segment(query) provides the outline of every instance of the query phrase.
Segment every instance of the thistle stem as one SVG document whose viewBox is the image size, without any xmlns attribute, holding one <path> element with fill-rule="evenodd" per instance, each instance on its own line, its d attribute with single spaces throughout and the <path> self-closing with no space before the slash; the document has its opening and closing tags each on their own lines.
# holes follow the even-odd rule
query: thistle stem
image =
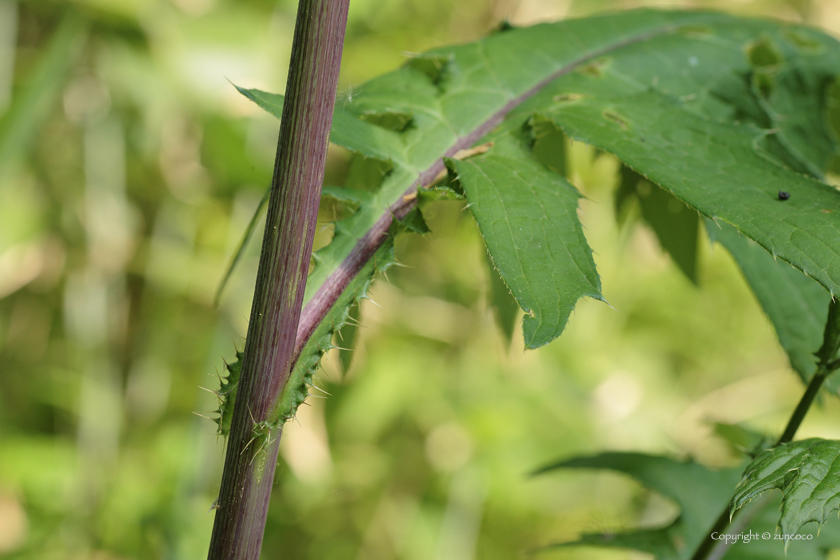
<svg viewBox="0 0 840 560">
<path fill-rule="evenodd" d="M 311 255 L 329 134 L 334 106 L 349 0 L 300 0 L 266 224 L 237 397 L 233 416 L 216 516 L 208 556 L 209 560 L 258 560 L 260 552 L 282 428 L 273 413 L 278 398 L 290 375 L 304 291 Z"/>
</svg>

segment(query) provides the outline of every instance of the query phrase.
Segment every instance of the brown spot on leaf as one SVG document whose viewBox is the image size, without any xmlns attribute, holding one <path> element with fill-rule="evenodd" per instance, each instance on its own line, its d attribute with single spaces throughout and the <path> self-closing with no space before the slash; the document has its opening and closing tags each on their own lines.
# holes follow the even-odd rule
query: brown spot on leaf
<svg viewBox="0 0 840 560">
<path fill-rule="evenodd" d="M 614 112 L 610 111 L 604 111 L 603 116 L 607 119 L 612 121 L 618 124 L 623 130 L 627 130 L 629 127 L 628 121 L 618 114 Z"/>
</svg>

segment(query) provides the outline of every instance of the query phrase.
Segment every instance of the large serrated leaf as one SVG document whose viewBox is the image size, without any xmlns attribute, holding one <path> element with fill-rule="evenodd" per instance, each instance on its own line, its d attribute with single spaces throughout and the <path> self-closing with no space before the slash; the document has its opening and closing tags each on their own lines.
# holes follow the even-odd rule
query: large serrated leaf
<svg viewBox="0 0 840 560">
<path fill-rule="evenodd" d="M 812 169 L 817 164 L 805 158 L 804 150 L 794 150 L 791 138 L 801 134 L 807 122 L 799 121 L 796 129 L 774 127 L 782 115 L 762 113 L 764 104 L 748 86 L 755 69 L 742 51 L 758 37 L 781 44 L 789 41 L 786 34 L 793 28 L 740 19 L 736 24 L 714 26 L 700 33 L 664 36 L 627 48 L 602 61 L 593 72 L 576 72 L 550 85 L 539 97 L 573 93 L 575 100 L 558 102 L 543 110 L 571 136 L 608 151 L 706 216 L 732 224 L 773 254 L 818 280 L 833 294 L 840 288 L 840 217 L 835 211 L 840 205 L 840 192 L 789 167 Z M 840 49 L 835 41 L 811 30 L 795 28 L 821 45 L 820 53 L 798 55 L 804 59 L 799 72 L 810 72 L 808 80 L 799 80 L 797 92 L 825 106 L 825 88 L 840 69 Z M 793 80 L 775 82 L 774 88 L 793 87 Z M 807 121 L 819 127 L 824 137 L 825 122 Z M 649 65 L 652 56 L 662 60 L 662 65 Z M 827 148 L 822 148 L 819 165 L 827 158 Z M 789 200 L 779 196 L 781 190 L 790 194 Z M 798 64 L 793 57 L 784 63 Z"/>
<path fill-rule="evenodd" d="M 600 283 L 590 249 L 585 239 L 577 214 L 579 193 L 564 177 L 551 171 L 530 156 L 526 139 L 517 134 L 490 135 L 495 146 L 488 153 L 461 161 L 449 160 L 447 164 L 463 188 L 486 244 L 493 263 L 525 313 L 523 328 L 526 348 L 535 348 L 545 344 L 560 335 L 578 299 L 585 296 L 601 299 Z"/>
<path fill-rule="evenodd" d="M 839 192 L 799 172 L 817 172 L 838 154 L 821 109 L 830 101 L 828 92 L 840 67 L 840 47 L 835 40 L 806 27 L 705 12 L 636 11 L 508 30 L 470 45 L 441 48 L 411 60 L 402 68 L 357 87 L 336 108 L 333 141 L 390 165 L 370 188 L 371 201 L 356 211 L 320 257 L 307 285 L 306 302 L 341 264 L 365 233 L 388 215 L 406 192 L 429 184 L 441 169 L 441 160 L 482 141 L 500 123 L 505 131 L 517 131 L 538 113 L 573 137 L 613 153 L 637 171 L 702 214 L 733 225 L 773 254 L 813 277 L 832 293 L 840 293 L 840 203 Z M 546 220 L 548 227 L 526 239 L 527 250 L 542 249 L 551 244 L 575 248 L 574 267 L 560 267 L 550 286 L 531 290 L 513 285 L 526 269 L 507 249 L 518 243 L 505 229 L 482 226 L 491 256 L 521 304 L 535 312 L 526 319 L 527 346 L 539 346 L 560 333 L 576 296 L 597 294 L 597 282 L 575 214 L 567 212 Z M 532 196 L 530 181 L 519 181 L 506 187 L 511 198 Z M 781 62 L 766 64 L 763 50 L 750 51 L 763 44 L 782 53 Z M 480 187 L 468 194 L 478 210 L 489 200 Z M 516 165 L 530 169 L 530 150 L 517 148 Z M 450 164 L 466 177 L 478 164 Z M 794 98 L 809 99 L 794 119 Z M 819 144 L 809 148 L 802 142 L 812 131 Z M 790 192 L 790 199 L 780 200 L 778 191 Z"/>
<path fill-rule="evenodd" d="M 589 545 L 613 548 L 629 548 L 653 554 L 659 559 L 670 559 L 685 558 L 694 550 L 718 516 L 722 507 L 738 480 L 738 469 L 711 470 L 697 463 L 690 461 L 681 462 L 670 458 L 636 453 L 613 452 L 566 460 L 541 469 L 540 473 L 558 469 L 603 469 L 615 471 L 629 475 L 646 487 L 674 501 L 680 509 L 680 516 L 666 527 L 614 534 L 604 539 L 604 535 L 584 535 L 580 541 L 564 544 L 563 546 Z"/>
<path fill-rule="evenodd" d="M 832 513 L 840 511 L 840 441 L 813 438 L 780 445 L 762 452 L 747 466 L 738 489 L 731 501 L 731 507 L 734 512 L 756 497 L 772 489 L 781 489 L 783 497 L 779 526 L 782 534 L 791 536 L 799 533 L 804 525 L 811 523 L 824 524 Z"/>
<path fill-rule="evenodd" d="M 642 528 L 614 533 L 589 533 L 572 542 L 559 543 L 551 546 L 565 548 L 586 546 L 591 547 L 634 550 L 650 554 L 657 560 L 689 560 L 702 539 L 706 538 L 711 527 L 729 497 L 738 479 L 738 468 L 712 470 L 693 461 L 678 461 L 670 458 L 636 453 L 615 452 L 566 460 L 545 468 L 539 472 L 572 469 L 588 469 L 609 470 L 629 475 L 645 487 L 674 501 L 680 509 L 679 515 L 669 524 L 660 527 Z M 741 535 L 752 535 L 746 541 L 742 538 L 729 549 L 724 558 L 728 560 L 785 560 L 793 557 L 799 560 L 825 560 L 830 550 L 840 548 L 840 530 L 829 524 L 817 536 L 814 531 L 807 531 L 807 539 L 793 542 L 786 556 L 784 542 L 775 539 L 775 525 L 777 514 L 776 501 L 767 505 L 748 526 L 738 530 Z"/>
</svg>

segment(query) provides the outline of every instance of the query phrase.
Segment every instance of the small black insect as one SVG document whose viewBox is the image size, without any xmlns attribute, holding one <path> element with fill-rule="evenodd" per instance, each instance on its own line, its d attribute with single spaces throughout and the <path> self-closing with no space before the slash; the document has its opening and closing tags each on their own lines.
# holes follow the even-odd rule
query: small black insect
<svg viewBox="0 0 840 560">
<path fill-rule="evenodd" d="M 789 199 L 790 197 L 790 193 L 786 191 L 779 191 L 778 194 L 778 199 L 783 201 Z"/>
</svg>

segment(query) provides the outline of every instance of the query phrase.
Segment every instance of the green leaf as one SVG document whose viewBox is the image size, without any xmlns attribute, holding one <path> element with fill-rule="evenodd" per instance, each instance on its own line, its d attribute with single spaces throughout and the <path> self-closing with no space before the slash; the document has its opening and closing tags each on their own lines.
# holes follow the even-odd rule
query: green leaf
<svg viewBox="0 0 840 560">
<path fill-rule="evenodd" d="M 794 535 L 799 533 L 804 525 L 812 522 L 822 526 L 832 513 L 840 511 L 840 442 L 813 438 L 780 445 L 762 452 L 747 466 L 738 489 L 731 501 L 731 506 L 733 513 L 756 497 L 769 490 L 781 489 L 783 497 L 779 527 L 783 535 Z"/>
<path fill-rule="evenodd" d="M 622 166 L 621 175 L 621 183 L 616 199 L 616 205 L 620 214 L 624 207 L 634 199 L 639 205 L 642 217 L 655 233 L 662 249 L 670 255 L 677 266 L 692 283 L 697 284 L 699 218 L 697 213 L 666 191 L 651 183 L 627 166 Z"/>
<path fill-rule="evenodd" d="M 355 305 L 350 307 L 347 319 L 344 325 L 336 331 L 336 336 L 339 348 L 339 356 L 345 376 L 350 368 L 354 355 L 353 346 L 357 337 L 361 319 L 360 314 L 360 305 Z"/>
<path fill-rule="evenodd" d="M 820 347 L 831 297 L 819 284 L 783 262 L 776 261 L 770 254 L 729 225 L 721 222 L 716 223 L 709 220 L 705 224 L 710 237 L 722 245 L 731 253 L 774 328 L 781 344 L 788 355 L 792 367 L 806 383 L 816 371 L 815 353 Z M 828 387 L 833 393 L 837 391 L 837 378 L 832 376 L 827 379 Z"/>
<path fill-rule="evenodd" d="M 376 272 L 383 272 L 394 263 L 393 244 L 390 239 L 382 246 L 354 279 L 344 290 L 328 314 L 315 330 L 303 348 L 290 377 L 283 390 L 272 417 L 272 421 L 282 423 L 294 417 L 298 408 L 305 400 L 314 384 L 314 375 L 325 352 L 333 348 L 333 336 L 347 324 L 351 307 L 357 305 L 360 300 L 366 297 L 370 285 Z"/>
<path fill-rule="evenodd" d="M 549 342 L 561 334 L 577 300 L 584 295 L 601 300 L 600 283 L 590 249 L 584 237 L 581 225 L 577 218 L 579 192 L 561 176 L 551 171 L 529 156 L 528 140 L 524 135 L 515 133 L 491 135 L 494 146 L 489 152 L 463 161 L 447 160 L 447 165 L 464 190 L 488 249 L 493 264 L 525 313 L 523 328 L 526 348 L 536 348 Z"/>
<path fill-rule="evenodd" d="M 420 189 L 418 192 L 418 199 L 421 204 L 425 202 L 431 202 L 443 200 L 463 200 L 465 196 L 448 186 L 438 185 L 427 188 Z"/>
<path fill-rule="evenodd" d="M 778 130 L 779 141 L 815 176 L 821 177 L 839 148 L 831 134 L 826 112 L 828 89 L 840 68 L 825 66 L 825 59 L 818 55 L 825 49 L 824 45 L 797 31 L 789 31 L 783 40 L 763 37 L 751 45 L 747 55 L 753 67 L 753 90 L 772 122 L 772 128 Z"/>
<path fill-rule="evenodd" d="M 405 231 L 413 233 L 422 234 L 431 232 L 419 208 L 416 207 L 411 211 L 402 219 L 397 221 L 398 227 L 398 231 Z"/>
<path fill-rule="evenodd" d="M 0 121 L 0 169 L 5 169 L 20 154 L 25 152 L 27 146 L 31 143 L 43 120 L 48 117 L 55 101 L 59 95 L 76 58 L 81 52 L 88 25 L 87 21 L 71 8 L 66 13 L 55 30 L 51 31 L 49 42 L 35 67 L 27 78 L 25 87 L 15 94 L 11 105 Z"/>
<path fill-rule="evenodd" d="M 678 461 L 671 458 L 634 453 L 604 453 L 595 456 L 570 459 L 542 469 L 540 473 L 554 470 L 583 469 L 609 470 L 628 475 L 648 489 L 674 501 L 680 512 L 673 521 L 663 526 L 634 529 L 615 533 L 586 533 L 576 541 L 553 544 L 551 548 L 591 547 L 633 550 L 650 554 L 658 560 L 689 560 L 699 543 L 704 539 L 729 498 L 738 479 L 738 468 L 713 470 L 692 461 Z M 750 534 L 753 540 L 738 540 L 725 555 L 725 560 L 825 560 L 830 550 L 840 548 L 840 530 L 832 524 L 824 527 L 818 536 L 814 530 L 805 531 L 807 539 L 793 541 L 787 555 L 783 540 L 776 540 L 775 533 L 778 501 L 771 501 L 747 526 L 737 530 L 741 535 Z"/>
<path fill-rule="evenodd" d="M 333 120 L 330 136 L 330 141 L 349 150 L 363 154 L 368 157 L 386 161 L 394 159 L 401 159 L 405 156 L 400 149 L 402 143 L 399 135 L 395 131 L 367 122 L 371 119 L 370 112 L 363 119 L 345 110 L 340 103 L 336 103 L 334 111 Z M 283 95 L 274 94 L 255 89 L 248 89 L 234 86 L 241 93 L 253 101 L 262 108 L 278 118 L 282 118 L 283 102 Z"/>
<path fill-rule="evenodd" d="M 731 447 L 733 451 L 751 456 L 755 456 L 761 451 L 769 447 L 773 444 L 771 440 L 767 435 L 740 424 L 731 424 L 719 422 L 714 422 L 712 425 L 715 435 L 728 443 Z"/>
<path fill-rule="evenodd" d="M 365 298 L 376 272 L 383 272 L 393 264 L 393 243 L 389 239 L 376 253 L 373 259 L 369 260 L 361 271 L 343 291 L 330 311 L 317 327 L 302 349 L 300 355 L 269 419 L 265 422 L 265 426 L 271 428 L 294 418 L 299 407 L 305 400 L 313 387 L 318 391 L 314 376 L 325 353 L 334 347 L 332 338 L 347 325 L 351 310 L 361 299 Z M 220 434 L 226 435 L 229 431 L 241 366 L 242 353 L 237 353 L 237 361 L 225 365 L 230 373 L 228 377 L 221 379 L 221 387 L 217 394 L 220 400 L 217 422 Z"/>
<path fill-rule="evenodd" d="M 714 471 L 692 461 L 678 461 L 669 458 L 636 453 L 613 452 L 566 460 L 543 468 L 537 474 L 559 469 L 596 469 L 616 471 L 630 476 L 647 488 L 673 500 L 680 509 L 680 515 L 670 524 L 664 527 L 638 531 L 630 531 L 613 535 L 584 535 L 580 540 L 563 546 L 591 545 L 613 548 L 629 548 L 653 554 L 659 559 L 687 558 L 704 537 L 720 513 L 738 480 L 738 469 L 725 469 Z"/>
<path fill-rule="evenodd" d="M 240 261 L 261 218 L 267 207 L 270 191 L 270 189 L 265 191 L 254 212 L 239 243 L 236 248 L 217 288 L 213 302 L 214 307 L 218 306 L 222 294 L 236 267 Z"/>
<path fill-rule="evenodd" d="M 760 37 L 770 37 L 773 42 L 784 43 L 791 27 L 747 20 L 717 25 L 702 32 L 665 35 L 627 48 L 602 59 L 597 73 L 575 72 L 555 81 L 531 101 L 575 139 L 584 141 L 617 155 L 621 160 L 708 217 L 731 224 L 771 252 L 818 280 L 833 294 L 840 288 L 840 216 L 834 211 L 840 204 L 840 192 L 793 170 L 787 164 L 817 165 L 787 147 L 793 143 L 783 130 L 766 128 L 777 115 L 767 115 L 754 91 L 746 86 L 755 70 L 741 50 Z M 796 31 L 819 43 L 823 50 L 784 61 L 810 73 L 812 79 L 799 81 L 798 95 L 825 100 L 825 88 L 840 66 L 840 49 L 835 41 L 816 32 L 796 27 Z M 574 93 L 578 99 L 543 106 L 549 95 Z M 778 191 L 790 192 L 790 199 L 781 201 Z M 663 65 L 649 63 L 653 56 L 663 58 Z M 811 83 L 816 89 L 802 90 Z M 775 89 L 788 82 L 776 82 Z"/>
<path fill-rule="evenodd" d="M 360 239 L 410 190 L 433 183 L 443 158 L 491 139 L 498 143 L 489 153 L 463 161 L 449 160 L 449 168 L 463 184 L 494 264 L 526 313 L 524 328 L 527 347 L 536 347 L 559 335 L 579 296 L 600 297 L 597 274 L 576 213 L 577 194 L 561 176 L 563 164 L 546 164 L 540 139 L 549 126 L 613 154 L 642 175 L 701 214 L 732 225 L 780 259 L 785 260 L 820 282 L 832 294 L 840 291 L 840 192 L 800 173 L 820 170 L 838 155 L 824 138 L 814 149 L 802 145 L 812 132 L 817 139 L 835 120 L 833 86 L 840 63 L 838 42 L 807 27 L 712 13 L 638 10 L 504 31 L 469 45 L 441 48 L 414 58 L 398 70 L 360 85 L 337 106 L 331 140 L 359 154 L 353 160 L 362 170 L 346 185 L 370 191 L 371 199 L 338 224 L 332 243 L 318 253 L 318 263 L 308 278 L 306 301 L 341 264 Z M 793 100 L 807 97 L 803 117 L 791 118 Z M 274 112 L 269 97 L 247 89 L 243 92 Z M 790 192 L 790 199 L 779 200 L 778 191 Z M 367 165 L 360 157 L 382 163 Z M 688 259 L 682 265 L 692 275 Z"/>
<path fill-rule="evenodd" d="M 241 369 L 242 352 L 236 351 L 236 360 L 230 363 L 225 363 L 225 368 L 228 372 L 225 377 L 220 377 L 220 386 L 219 390 L 214 392 L 219 400 L 219 407 L 215 412 L 218 416 L 212 419 L 217 423 L 218 428 L 217 433 L 223 436 L 228 436 L 230 431 L 234 408 L 240 379 Z"/>
</svg>

